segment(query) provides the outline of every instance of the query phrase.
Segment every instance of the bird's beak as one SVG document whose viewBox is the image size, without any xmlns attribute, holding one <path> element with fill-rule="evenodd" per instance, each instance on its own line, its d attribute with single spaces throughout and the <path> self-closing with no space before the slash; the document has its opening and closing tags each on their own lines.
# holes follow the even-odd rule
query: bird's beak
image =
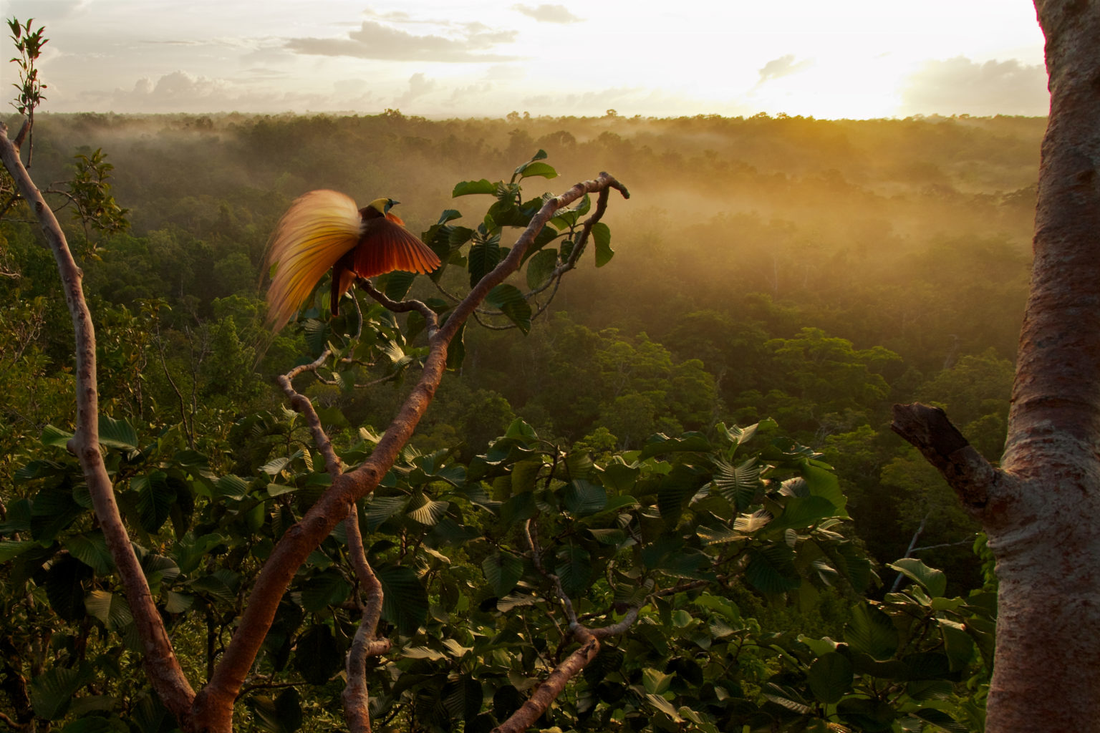
<svg viewBox="0 0 1100 733">
<path fill-rule="evenodd" d="M 396 201 L 392 199 L 389 199 L 387 204 L 383 213 L 387 213 L 393 207 L 401 202 Z"/>
</svg>

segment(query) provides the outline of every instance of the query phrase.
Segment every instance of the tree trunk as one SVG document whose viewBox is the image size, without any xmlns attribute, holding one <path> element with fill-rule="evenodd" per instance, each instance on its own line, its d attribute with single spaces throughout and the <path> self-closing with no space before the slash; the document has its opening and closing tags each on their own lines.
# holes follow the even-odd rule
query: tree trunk
<svg viewBox="0 0 1100 733">
<path fill-rule="evenodd" d="M 916 405 L 896 406 L 894 429 L 921 450 L 942 473 L 987 532 L 1000 584 L 995 668 L 988 704 L 987 732 L 1096 730 L 1100 716 L 1100 541 L 1095 518 L 1100 515 L 1100 178 L 1100 4 L 1083 0 L 1035 0 L 1039 21 L 1045 35 L 1051 106 L 1040 171 L 1031 289 L 1021 336 L 1007 442 L 1000 470 L 985 464 L 940 411 Z"/>
</svg>

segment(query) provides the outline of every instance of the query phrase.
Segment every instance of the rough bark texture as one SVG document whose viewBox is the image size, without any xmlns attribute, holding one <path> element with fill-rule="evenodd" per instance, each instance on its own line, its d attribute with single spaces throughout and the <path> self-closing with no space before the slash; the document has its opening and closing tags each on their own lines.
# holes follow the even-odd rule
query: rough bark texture
<svg viewBox="0 0 1100 733">
<path fill-rule="evenodd" d="M 1100 4 L 1083 0 L 1035 0 L 1039 21 L 1045 35 L 1051 106 L 1040 171 L 1031 289 L 1021 336 L 1006 446 L 1000 470 L 982 467 L 945 417 L 907 405 L 895 410 L 895 429 L 919 448 L 941 471 L 987 531 L 1000 585 L 996 660 L 988 703 L 987 732 L 1096 730 L 1100 715 L 1100 537 L 1095 525 L 1100 509 L 1100 161 Z"/>
</svg>

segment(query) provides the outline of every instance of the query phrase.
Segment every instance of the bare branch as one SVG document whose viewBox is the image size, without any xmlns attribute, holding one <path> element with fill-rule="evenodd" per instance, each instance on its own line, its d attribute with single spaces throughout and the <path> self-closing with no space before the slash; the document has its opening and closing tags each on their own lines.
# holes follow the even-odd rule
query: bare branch
<svg viewBox="0 0 1100 733">
<path fill-rule="evenodd" d="M 972 513 L 980 513 L 990 502 L 990 493 L 996 483 L 1003 481 L 1004 474 L 993 466 L 973 447 L 950 421 L 942 409 L 917 403 L 906 405 L 894 405 L 892 430 L 917 448 L 933 466 L 938 469 L 966 507 Z"/>
<path fill-rule="evenodd" d="M 346 669 L 347 682 L 342 695 L 346 721 L 352 733 L 371 733 L 371 724 L 369 712 L 369 697 L 365 679 L 367 659 L 381 655 L 390 650 L 392 643 L 389 639 L 377 639 L 376 635 L 384 598 L 381 583 L 371 569 L 364 550 L 357 512 L 352 511 L 345 520 L 349 555 L 365 596 L 361 620 L 347 656 Z"/>
<path fill-rule="evenodd" d="M 8 137 L 6 126 L 0 123 L 0 158 L 36 217 L 56 260 L 73 324 L 75 337 L 77 421 L 70 448 L 80 463 L 98 521 L 120 576 L 143 648 L 144 666 L 154 688 L 165 705 L 181 723 L 186 724 L 195 695 L 180 666 L 118 510 L 113 487 L 100 453 L 95 335 L 91 317 L 82 289 L 82 272 L 76 264 L 60 226 L 20 159 L 18 149 Z"/>
</svg>

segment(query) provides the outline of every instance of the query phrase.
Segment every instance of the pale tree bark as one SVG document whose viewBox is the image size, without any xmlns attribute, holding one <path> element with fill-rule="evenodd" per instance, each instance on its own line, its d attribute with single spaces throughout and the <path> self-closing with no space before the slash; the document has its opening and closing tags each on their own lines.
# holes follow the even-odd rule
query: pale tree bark
<svg viewBox="0 0 1100 733">
<path fill-rule="evenodd" d="M 0 122 L 0 158 L 15 182 L 21 196 L 30 206 L 55 257 L 74 330 L 75 344 L 77 419 L 74 434 L 68 447 L 80 463 L 97 518 L 120 577 L 143 648 L 144 668 L 164 704 L 182 723 L 186 723 L 195 695 L 180 666 L 121 517 L 114 495 L 114 487 L 108 475 L 99 446 L 98 395 L 95 335 L 91 314 L 84 297 L 82 286 L 83 272 L 76 263 L 60 225 L 20 159 L 19 146 L 29 128 L 29 118 L 15 139 L 9 139 L 5 125 Z"/>
<path fill-rule="evenodd" d="M 1020 341 L 1006 449 L 999 470 L 987 464 L 938 410 L 917 405 L 896 406 L 894 429 L 919 448 L 942 473 L 986 531 L 997 562 L 999 601 L 996 653 L 987 714 L 987 732 L 1096 730 L 1100 716 L 1100 516 L 1100 149 L 1100 4 L 1083 0 L 1036 0 L 1037 17 L 1046 37 L 1046 58 L 1051 96 L 1050 118 L 1042 147 L 1031 288 Z"/>
</svg>

